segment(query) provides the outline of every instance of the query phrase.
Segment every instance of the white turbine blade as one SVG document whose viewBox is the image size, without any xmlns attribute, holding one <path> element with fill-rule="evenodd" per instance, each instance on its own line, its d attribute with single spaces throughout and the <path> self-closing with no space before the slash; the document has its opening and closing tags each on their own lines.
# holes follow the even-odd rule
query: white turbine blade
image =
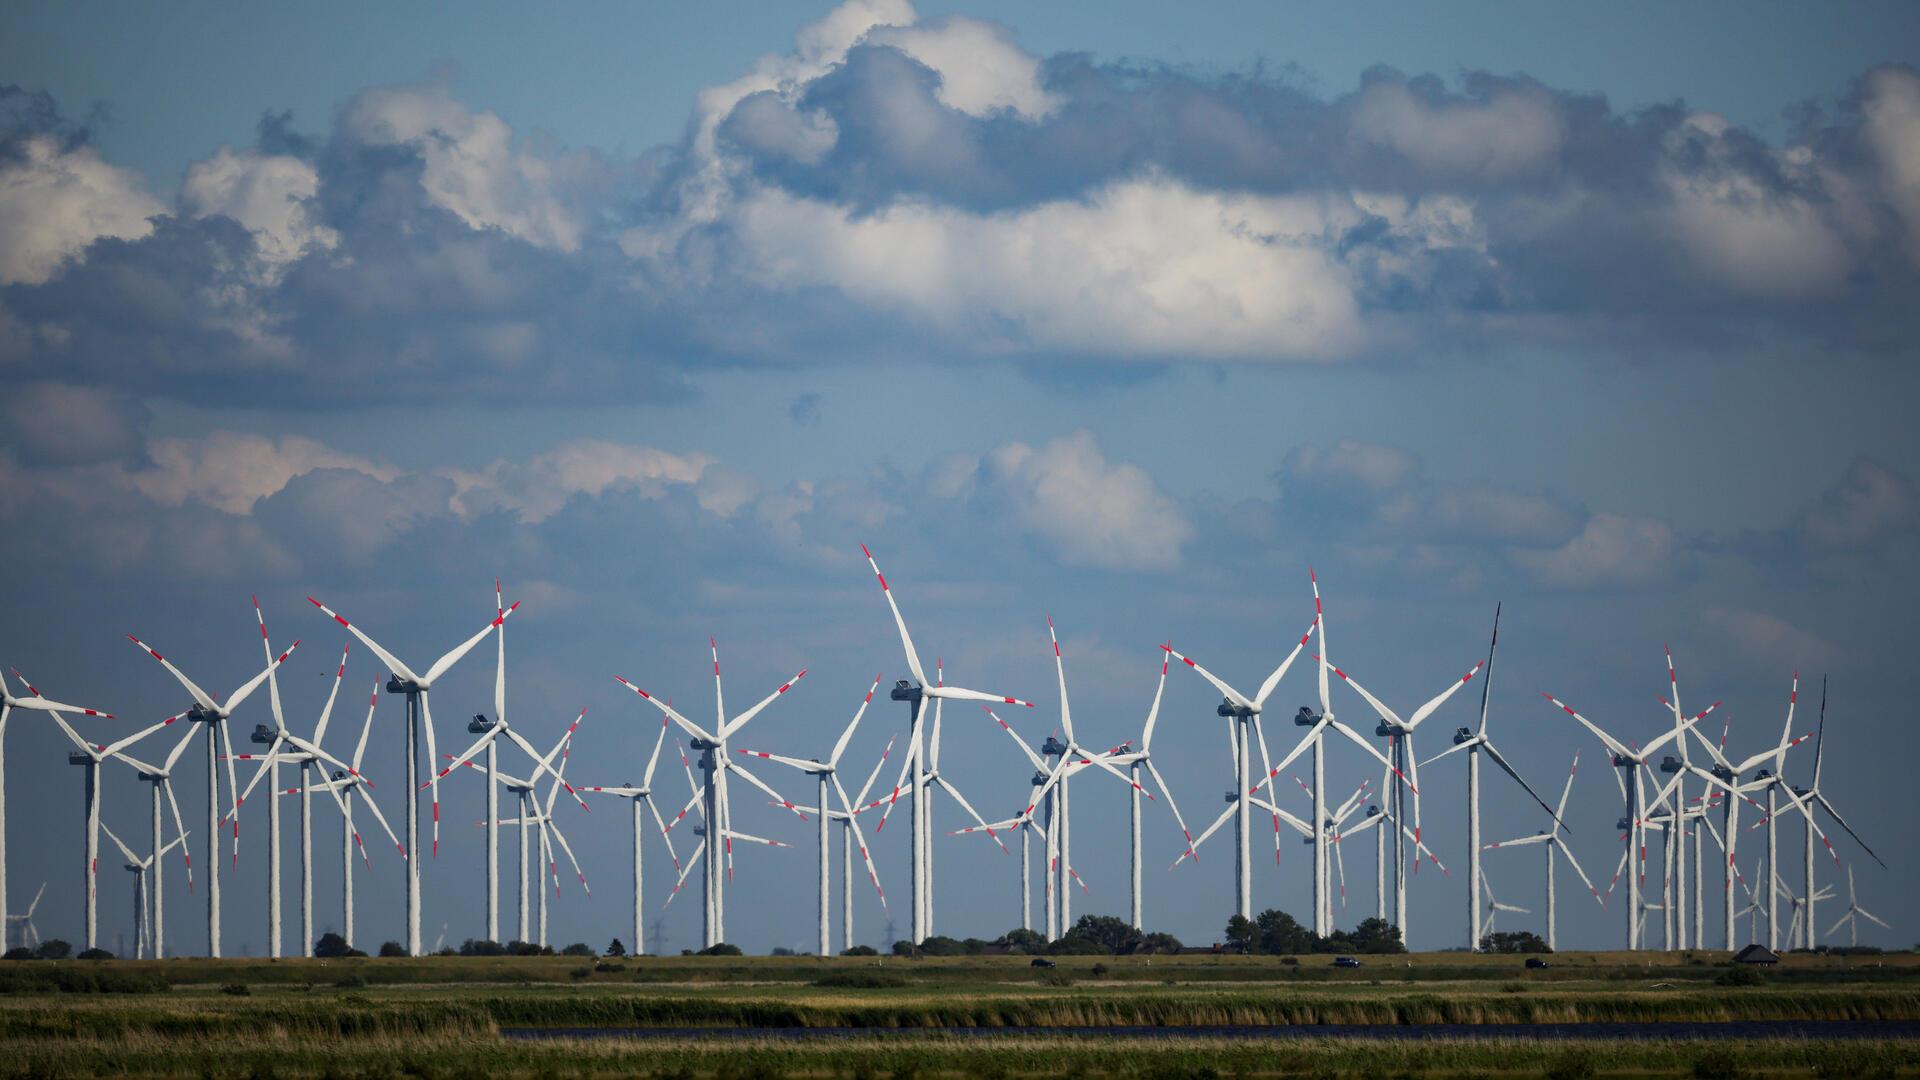
<svg viewBox="0 0 1920 1080">
<path fill-rule="evenodd" d="M 916 763 L 919 759 L 922 739 L 920 718 L 924 718 L 927 703 L 927 699 L 923 696 L 918 705 L 916 720 L 911 727 L 908 751 L 903 761 L 900 773 L 887 800 L 887 806 L 876 828 L 876 834 L 883 829 Z"/>
<path fill-rule="evenodd" d="M 1476 663 L 1472 669 L 1454 682 L 1450 683 L 1446 689 L 1418 708 L 1407 720 L 1406 726 L 1409 731 L 1416 729 L 1422 722 L 1448 700 L 1455 693 L 1477 675 L 1485 665 L 1485 660 Z"/>
<path fill-rule="evenodd" d="M 1565 809 L 1576 774 L 1580 752 L 1576 749 L 1563 791 L 1558 804 L 1553 814 L 1556 820 L 1564 821 Z"/>
<path fill-rule="evenodd" d="M 897 739 L 897 733 L 890 736 L 887 744 L 862 787 L 856 800 L 856 805 L 864 805 L 866 799 Z"/>
<path fill-rule="evenodd" d="M 968 800 L 948 781 L 936 775 L 932 782 L 952 797 L 976 822 L 1000 848 L 1005 853 L 1011 853 L 994 828 L 988 828 L 985 821 Z"/>
<path fill-rule="evenodd" d="M 1205 841 L 1235 814 L 1236 808 L 1235 804 L 1228 804 L 1225 809 L 1207 829 L 1196 839 L 1191 840 L 1187 851 L 1183 852 L 1169 867 L 1170 871 L 1191 856 L 1196 861 L 1198 861 L 1197 850 Z"/>
<path fill-rule="evenodd" d="M 53 712 L 49 715 L 66 736 L 82 752 L 90 756 L 96 756 L 97 750 L 66 722 L 65 718 L 59 712 Z"/>
<path fill-rule="evenodd" d="M 129 863 L 139 864 L 142 862 L 134 853 L 113 831 L 104 820 L 99 823 L 100 827 L 122 852 Z"/>
<path fill-rule="evenodd" d="M 1272 815 L 1287 824 L 1305 838 L 1312 839 L 1314 835 L 1313 829 L 1307 822 L 1272 803 L 1255 797 L 1249 801 L 1252 806 L 1268 811 Z"/>
<path fill-rule="evenodd" d="M 913 644 L 906 624 L 884 576 L 879 570 L 876 562 L 866 546 L 862 543 L 861 548 L 878 580 L 897 624 L 909 670 L 916 682 L 924 687 L 928 682 Z"/>
<path fill-rule="evenodd" d="M 883 907 L 883 911 L 887 909 L 885 895 L 863 833 L 858 825 L 853 802 L 849 801 L 846 791 L 839 781 L 837 774 L 833 774 L 831 778 L 835 791 L 840 801 L 867 870 L 871 882 Z"/>
<path fill-rule="evenodd" d="M 237 815 L 238 810 L 253 793 L 263 779 L 265 779 L 279 759 L 280 755 L 281 738 L 277 735 L 265 755 L 239 755 L 242 760 L 259 760 L 259 764 L 252 779 L 240 792 L 225 818 L 231 818 Z"/>
<path fill-rule="evenodd" d="M 209 695 L 151 646 L 133 635 L 127 634 L 127 638 L 158 662 L 183 686 L 200 706 L 210 711 L 218 712 L 218 706 Z"/>
<path fill-rule="evenodd" d="M 438 775 L 443 778 L 456 769 L 468 763 L 506 730 L 505 725 L 496 719 L 478 739 L 465 750 L 449 759 L 449 764 L 439 770 Z M 533 755 L 537 763 L 537 755 Z"/>
<path fill-rule="evenodd" d="M 1046 619 L 1055 659 L 1060 697 L 1061 725 L 1069 744 L 1074 743 L 1075 739 L 1072 725 L 1069 699 L 1064 670 L 1064 661 L 1053 623 L 1049 615 Z"/>
<path fill-rule="evenodd" d="M 1194 841 L 1175 802 L 1170 788 L 1149 756 L 1143 759 L 1145 766 L 1166 799 L 1169 809 L 1182 833 L 1186 846 L 1185 855 L 1193 855 Z"/>
<path fill-rule="evenodd" d="M 565 837 L 557 822 L 544 822 L 541 826 L 543 830 L 550 832 L 553 840 L 557 841 L 561 851 L 565 853 L 581 884 L 584 893 L 590 897 L 591 893 L 590 886 Z"/>
<path fill-rule="evenodd" d="M 1572 707 L 1547 693 L 1543 692 L 1544 697 L 1578 722 L 1595 736 L 1613 754 L 1620 757 L 1634 758 L 1638 757 L 1631 750 L 1579 713 Z"/>
<path fill-rule="evenodd" d="M 1812 792 L 1813 798 L 1821 808 L 1825 810 L 1860 846 L 1871 857 L 1885 869 L 1886 864 L 1864 841 L 1852 827 L 1848 824 L 1820 791 L 1816 787 Z"/>
<path fill-rule="evenodd" d="M 410 858 L 410 854 L 398 838 L 364 785 L 356 784 L 352 786 L 351 793 L 357 793 L 391 840 L 403 859 Z M 358 834 L 356 830 L 355 837 L 358 843 Z M 408 793 L 408 797 L 412 798 L 412 793 Z"/>
<path fill-rule="evenodd" d="M 1266 775 L 1260 784 L 1270 784 L 1273 777 L 1286 768 L 1304 752 L 1311 747 L 1329 725 L 1336 723 L 1328 714 L 1323 713 L 1318 721 L 1309 729 L 1307 733 L 1279 763 L 1265 770 Z M 1255 784 L 1255 791 L 1261 785 Z"/>
<path fill-rule="evenodd" d="M 376 678 L 373 683 L 369 701 L 369 706 L 361 734 L 355 748 L 352 760 L 354 768 L 358 769 L 362 763 L 376 709 L 380 686 L 379 682 Z"/>
<path fill-rule="evenodd" d="M 877 674 L 873 683 L 853 717 L 836 742 L 827 762 L 831 766 L 837 766 L 841 757 L 860 723 L 883 677 Z"/>
<path fill-rule="evenodd" d="M 504 621 L 512 615 L 520 605 L 519 600 L 502 611 L 482 629 L 435 661 L 420 681 L 425 685 L 430 685 L 467 654 L 473 648 L 497 629 L 503 627 Z"/>
<path fill-rule="evenodd" d="M 764 792 L 802 820 L 808 820 L 808 816 L 800 811 L 795 804 L 749 771 L 742 765 L 736 762 L 730 764 L 730 769 Z"/>
<path fill-rule="evenodd" d="M 1047 766 L 1044 760 L 1001 718 L 988 706 L 982 705 L 985 711 L 1009 736 L 1022 751 L 1029 760 L 1036 771 L 1046 771 Z"/>
<path fill-rule="evenodd" d="M 1325 641 L 1325 622 L 1322 602 L 1317 583 L 1317 574 L 1310 565 L 1309 571 L 1315 606 L 1315 625 L 1320 638 L 1319 648 L 1315 658 L 1318 665 L 1318 689 L 1322 715 L 1332 712 L 1328 674 L 1330 652 Z"/>
<path fill-rule="evenodd" d="M 1392 766 L 1389 760 L 1371 743 L 1354 730 L 1342 722 L 1328 716 L 1326 722 L 1327 728 L 1341 734 L 1367 753 L 1376 761 L 1382 764 L 1387 770 L 1407 784 L 1416 797 L 1419 793 L 1418 785 L 1400 770 Z"/>
<path fill-rule="evenodd" d="M 730 841 L 736 840 L 783 848 L 793 846 L 784 842 L 769 839 L 749 834 L 733 829 L 727 829 L 724 836 Z"/>
<path fill-rule="evenodd" d="M 418 683 L 424 681 L 396 657 L 343 617 L 313 597 L 307 596 L 310 602 L 360 640 L 387 666 L 392 673 L 410 682 Z"/>
<path fill-rule="evenodd" d="M 1554 845 L 1558 854 L 1563 856 L 1588 888 L 1598 903 L 1605 907 L 1604 900 L 1574 856 L 1570 849 L 1563 844 Z"/>
<path fill-rule="evenodd" d="M 175 822 L 177 835 L 180 839 L 189 888 L 191 892 L 193 882 L 190 849 L 186 843 L 187 831 L 184 826 L 184 819 L 173 790 L 170 779 L 162 782 L 170 809 Z"/>
<path fill-rule="evenodd" d="M 435 736 L 430 707 L 430 694 L 419 694 L 419 705 L 421 712 L 421 727 L 425 737 L 429 767 L 427 784 L 430 794 L 432 827 L 430 856 L 437 858 L 440 816 L 440 801 L 438 795 L 439 775 L 431 771 L 431 763 L 439 759 L 435 742 Z M 407 798 L 415 798 L 414 793 L 409 792 Z"/>
<path fill-rule="evenodd" d="M 263 656 L 268 666 L 268 681 L 270 696 L 271 714 L 274 720 L 274 727 L 277 732 L 286 730 L 281 702 L 278 690 L 272 651 L 263 613 L 257 601 L 257 594 L 249 597 L 255 609 L 263 648 Z"/>
<path fill-rule="evenodd" d="M 1263 706 L 1310 639 L 1313 633 L 1315 624 L 1310 624 L 1309 628 L 1303 633 L 1294 647 L 1287 656 L 1263 682 L 1254 698 L 1255 704 Z"/>
<path fill-rule="evenodd" d="M 1358 693 L 1376 710 L 1380 717 L 1396 726 L 1406 727 L 1401 718 L 1350 676 L 1336 665 L 1332 665 L 1331 670 Z"/>
<path fill-rule="evenodd" d="M 101 748 L 102 756 L 118 756 L 120 751 L 139 742 L 148 736 L 172 724 L 185 714 L 178 715 L 166 718 L 140 731 Z"/>
<path fill-rule="evenodd" d="M 1496 766 L 1506 773 L 1528 793 L 1553 819 L 1559 828 L 1568 828 L 1560 817 L 1524 779 L 1499 752 L 1489 740 L 1485 745 L 1485 749 Z"/>
<path fill-rule="evenodd" d="M 1645 745 L 1640 753 L 1642 757 L 1651 755 L 1667 742 L 1680 739 L 1686 731 L 1694 727 L 1697 723 L 1719 707 L 1723 702 L 1716 701 L 1706 709 L 1688 719 L 1677 721 L 1676 726 L 1658 736 Z"/>
<path fill-rule="evenodd" d="M 1171 656 L 1170 647 L 1163 649 L 1162 669 L 1153 700 L 1145 722 L 1141 743 L 1141 753 L 1150 753 L 1151 740 L 1156 726 Z"/>
<path fill-rule="evenodd" d="M 681 868 L 674 888 L 667 899 L 662 905 L 662 910 L 669 906 L 678 894 L 695 865 L 701 858 L 706 848 L 706 841 L 703 837 L 699 842 L 688 858 L 685 866 Z"/>
<path fill-rule="evenodd" d="M 230 810 L 234 811 L 232 818 L 232 857 L 237 866 L 239 838 L 239 830 L 237 817 L 238 795 L 237 768 L 232 750 L 230 724 L 224 721 L 217 724 L 225 759 L 227 776 L 229 783 Z M 210 837 L 209 846 L 217 852 L 217 838 Z"/>
<path fill-rule="evenodd" d="M 1173 657 L 1177 658 L 1208 681 L 1228 699 L 1240 707 L 1252 710 L 1258 710 L 1256 703 L 1239 692 L 1192 659 L 1172 649 L 1169 644 L 1161 647 Z"/>
<path fill-rule="evenodd" d="M 721 732 L 722 740 L 741 729 L 775 700 L 782 695 L 807 674 L 807 669 L 802 669 L 786 682 L 781 685 L 751 708 L 725 724 Z"/>
<path fill-rule="evenodd" d="M 270 661 L 265 669 L 242 685 L 230 694 L 223 709 L 216 709 L 223 717 L 232 713 L 256 690 L 262 682 L 270 678 L 280 665 L 284 663 L 301 644 L 297 638 L 284 652 Z"/>
<path fill-rule="evenodd" d="M 671 722 L 669 718 L 663 715 L 658 733 L 644 772 L 641 787 L 650 789 L 664 742 Z"/>
<path fill-rule="evenodd" d="M 662 838 L 668 848 L 670 856 L 677 870 L 681 866 L 681 862 L 673 847 L 668 826 L 660 814 L 653 798 L 649 795 L 644 800 L 649 811 L 654 820 Z"/>
<path fill-rule="evenodd" d="M 13 672 L 27 687 L 30 696 L 18 699 L 9 698 L 5 708 L 21 708 L 42 711 L 59 711 L 77 713 L 92 717 L 108 719 L 117 719 L 113 714 L 91 708 L 75 706 L 51 700 L 43 696 L 18 669 L 14 667 Z M 0 676 L 0 694 L 4 694 L 4 678 Z"/>
<path fill-rule="evenodd" d="M 504 720 L 506 715 L 505 688 L 505 653 L 504 622 L 506 614 L 499 580 L 496 576 L 496 630 L 497 652 L 494 703 L 496 720 Z"/>
<path fill-rule="evenodd" d="M 690 735 L 705 741 L 716 742 L 720 740 L 697 725 L 672 708 L 670 704 L 657 699 L 646 691 L 622 677 L 615 675 L 616 680 L 647 702 L 653 705 Z"/>
<path fill-rule="evenodd" d="M 1891 930 L 1891 926 L 1877 916 L 1867 911 L 1863 908 L 1859 908 L 1858 914 L 1875 923 L 1884 929 Z"/>
<path fill-rule="evenodd" d="M 1503 848 L 1509 848 L 1544 843 L 1553 838 L 1551 834 L 1543 833 L 1538 833 L 1510 840 L 1495 842 L 1483 845 L 1483 850 L 1489 850 Z"/>
<path fill-rule="evenodd" d="M 512 741 L 535 760 L 536 767 L 529 776 L 529 781 L 537 783 L 542 771 L 553 777 L 560 787 L 564 787 L 576 801 L 585 806 L 577 791 L 561 777 L 560 772 L 550 766 L 551 751 L 544 760 L 536 754 L 532 745 L 510 727 L 505 727 L 503 731 L 507 738 Z M 563 741 L 570 739 L 572 735 L 586 715 L 587 709 L 583 710 L 562 736 Z"/>
<path fill-rule="evenodd" d="M 822 772 L 824 763 L 811 760 L 793 758 L 764 751 L 740 748 L 734 748 L 737 754 L 781 764 L 811 773 Z"/>
<path fill-rule="evenodd" d="M 1452 744 L 1449 748 L 1418 763 L 1419 767 L 1429 767 L 1435 762 L 1456 752 L 1466 750 L 1474 746 L 1485 745 L 1485 740 L 1479 736 L 1475 736 L 1465 741 Z"/>
<path fill-rule="evenodd" d="M 311 742 L 318 744 L 323 742 L 340 686 L 344 678 L 350 643 L 343 643 L 341 658 L 337 673 L 314 731 Z"/>
<path fill-rule="evenodd" d="M 924 693 L 928 698 L 935 699 L 961 700 L 1023 706 L 1031 708 L 1036 707 L 1034 702 L 999 694 L 991 693 L 953 686 L 937 685 L 925 688 Z"/>
<path fill-rule="evenodd" d="M 324 763 L 333 765 L 345 771 L 356 778 L 365 779 L 345 762 L 323 749 L 316 743 L 310 742 L 288 732 L 283 737 L 284 741 L 289 744 Z"/>
</svg>

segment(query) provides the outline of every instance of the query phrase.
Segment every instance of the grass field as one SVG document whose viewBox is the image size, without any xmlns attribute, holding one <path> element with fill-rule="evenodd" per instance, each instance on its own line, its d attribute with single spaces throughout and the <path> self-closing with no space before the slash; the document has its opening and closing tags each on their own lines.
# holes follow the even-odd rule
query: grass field
<svg viewBox="0 0 1920 1080">
<path fill-rule="evenodd" d="M 1385 1042 L 1337 1037 L 1265 1043 L 1178 1035 L 1179 1028 L 1234 1025 L 1861 1020 L 1920 1021 L 1920 957 L 1793 957 L 1755 986 L 1720 986 L 1725 954 L 1559 954 L 1547 971 L 1526 971 L 1519 958 L 1444 954 L 1374 959 L 1359 970 L 1332 969 L 1326 957 L 1304 957 L 1292 966 L 1275 957 L 1062 957 L 1052 973 L 1030 969 L 1025 958 L 633 958 L 605 963 L 565 957 L 11 963 L 0 966 L 0 1075 L 441 1076 L 517 1075 L 726 1077 L 1067 1076 L 1843 1076 L 1920 1075 L 1920 1041 L 1642 1039 L 1568 1043 L 1543 1040 Z M 508 1040 L 501 1028 L 896 1028 L 896 1034 L 795 1039 L 728 1032 L 705 1038 Z M 1031 1032 L 962 1037 L 936 1029 L 1101 1027 L 1112 1025 L 1169 1028 L 1168 1036 L 1145 1038 Z"/>
</svg>

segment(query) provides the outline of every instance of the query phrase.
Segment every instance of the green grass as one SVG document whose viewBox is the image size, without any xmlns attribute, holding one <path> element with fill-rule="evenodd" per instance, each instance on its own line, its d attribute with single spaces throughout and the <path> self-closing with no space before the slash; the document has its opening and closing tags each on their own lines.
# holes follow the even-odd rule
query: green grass
<svg viewBox="0 0 1920 1080">
<path fill-rule="evenodd" d="M 1314 957 L 1289 967 L 1270 957 L 1059 958 L 1071 985 L 1047 985 L 1023 958 L 628 958 L 623 969 L 574 980 L 578 958 L 468 958 L 0 963 L 0 1075 L 455 1076 L 889 1077 L 1516 1076 L 1920 1076 L 1920 1041 L 1771 1041 L 1742 1045 L 1662 1040 L 1586 1045 L 1527 1040 L 1390 1042 L 1328 1038 L 1275 1043 L 1183 1037 L 1145 1039 L 1034 1033 L 958 1037 L 924 1029 L 1215 1025 L 1720 1021 L 1780 1019 L 1920 1020 L 1920 957 L 1855 958 L 1794 957 L 1755 987 L 1716 986 L 1720 958 L 1603 954 L 1557 955 L 1548 971 L 1526 971 L 1518 958 L 1437 953 L 1343 972 Z M 756 1038 L 516 1042 L 499 1037 L 501 1027 L 650 1027 L 905 1029 L 903 1034 L 794 1041 Z"/>
</svg>

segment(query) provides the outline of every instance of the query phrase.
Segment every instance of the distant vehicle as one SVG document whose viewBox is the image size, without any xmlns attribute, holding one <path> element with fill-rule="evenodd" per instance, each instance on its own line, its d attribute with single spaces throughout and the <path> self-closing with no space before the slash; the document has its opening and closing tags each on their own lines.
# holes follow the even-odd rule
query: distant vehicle
<svg viewBox="0 0 1920 1080">
<path fill-rule="evenodd" d="M 1052 968 L 1056 967 L 1056 962 L 1046 957 L 1035 957 L 1030 964 L 1031 967 L 1040 968 Z"/>
<path fill-rule="evenodd" d="M 1333 966 L 1344 968 L 1358 968 L 1362 966 L 1361 961 L 1352 956 L 1337 956 L 1333 962 Z"/>
<path fill-rule="evenodd" d="M 1551 966 L 1547 960 L 1539 957 L 1530 957 L 1525 960 L 1525 967 L 1529 969 L 1545 969 Z"/>
</svg>

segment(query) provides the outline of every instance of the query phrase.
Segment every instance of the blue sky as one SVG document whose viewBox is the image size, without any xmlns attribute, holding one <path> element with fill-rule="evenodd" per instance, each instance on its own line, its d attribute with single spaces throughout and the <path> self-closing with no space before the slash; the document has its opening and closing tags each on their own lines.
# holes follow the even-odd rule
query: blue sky
<svg viewBox="0 0 1920 1080">
<path fill-rule="evenodd" d="M 13 608 L 0 648 L 49 692 L 138 719 L 177 711 L 170 680 L 119 637 L 135 631 L 221 685 L 246 677 L 255 592 L 279 640 L 304 639 L 285 684 L 290 722 L 311 724 L 339 641 L 303 598 L 321 596 L 410 657 L 454 643 L 489 616 L 494 575 L 527 603 L 512 625 L 511 711 L 541 744 L 588 705 L 576 766 L 591 783 L 632 779 L 654 730 L 611 674 L 701 701 L 706 634 L 719 636 L 738 701 L 806 666 L 809 678 L 748 740 L 782 753 L 820 753 L 877 670 L 898 674 L 897 642 L 857 546 L 873 545 L 923 638 L 954 675 L 1042 701 L 1021 723 L 1041 739 L 1053 704 L 1043 615 L 1061 624 L 1082 727 L 1133 734 L 1169 638 L 1232 679 L 1265 672 L 1310 616 L 1307 565 L 1326 583 L 1338 661 L 1391 700 L 1418 703 L 1474 661 L 1496 600 L 1508 612 L 1493 705 L 1510 754 L 1543 785 L 1583 746 L 1578 851 L 1591 873 L 1611 872 L 1616 800 L 1593 743 L 1537 697 L 1550 689 L 1638 739 L 1659 730 L 1664 644 L 1673 644 L 1689 702 L 1722 699 L 1743 751 L 1777 734 L 1791 672 L 1835 679 L 1828 776 L 1887 848 L 1914 801 L 1883 752 L 1906 710 L 1917 538 L 1913 292 L 1920 267 L 1920 86 L 1910 6 L 1636 8 L 1219 5 L 1213 8 L 869 4 L 810 10 L 784 5 L 465 10 L 35 7 L 0 13 L 0 521 Z M 25 805 L 70 806 L 77 779 L 35 770 L 61 748 L 46 728 L 16 719 L 8 742 L 10 899 L 22 905 L 43 876 L 69 912 L 78 854 L 24 830 Z M 735 936 L 748 948 L 806 944 L 812 899 L 768 889 L 811 864 L 810 831 L 755 808 L 754 828 L 797 845 L 742 861 Z M 1204 683 L 1175 673 L 1158 757 L 1190 818 L 1205 817 L 1226 771 Z M 1208 941 L 1227 913 L 1227 853 L 1166 875 L 1176 833 L 1159 818 L 1149 838 L 1149 923 Z M 572 828 L 596 892 L 561 898 L 557 936 L 601 941 L 624 927 L 625 817 L 609 806 Z M 988 935 L 1011 926 L 1012 861 L 967 840 L 941 838 L 943 932 Z M 952 724 L 944 765 L 983 810 L 1021 796 L 1018 762 L 984 721 Z M 475 934 L 477 845 L 459 829 L 429 872 L 429 933 Z M 1081 826 L 1082 910 L 1124 912 L 1124 838 Z M 1416 945 L 1464 944 L 1462 878 L 1420 875 Z M 1837 843 L 1900 944 L 1915 871 L 1887 870 Z M 1428 781 L 1427 831 L 1450 866 L 1466 864 L 1454 769 Z M 487 664 L 469 660 L 443 692 L 442 748 L 460 741 L 450 717 L 490 708 Z M 392 860 L 361 887 L 367 934 L 398 933 Z M 1611 946 L 1621 919 L 1562 897 L 1566 940 Z M 1288 851 L 1255 900 L 1304 912 L 1304 859 Z M 1488 862 L 1500 895 L 1539 907 L 1534 869 Z M 392 701 L 369 771 L 398 772 L 398 707 Z M 905 852 L 891 831 L 878 850 L 890 897 L 905 895 Z M 1500 789 L 1488 818 L 1531 832 L 1523 801 Z M 140 818 L 130 780 L 108 788 L 115 829 Z M 871 718 L 852 754 L 870 761 L 899 717 Z M 693 943 L 697 903 L 665 915 L 670 946 Z M 1463 697 L 1434 721 L 1434 747 L 1472 712 Z M 235 903 L 228 938 L 260 944 L 248 907 Z M 1367 771 L 1336 750 L 1331 783 L 1347 789 Z M 199 926 L 175 906 L 180 948 L 197 949 Z M 1370 914 L 1369 879 L 1343 920 Z"/>
</svg>

